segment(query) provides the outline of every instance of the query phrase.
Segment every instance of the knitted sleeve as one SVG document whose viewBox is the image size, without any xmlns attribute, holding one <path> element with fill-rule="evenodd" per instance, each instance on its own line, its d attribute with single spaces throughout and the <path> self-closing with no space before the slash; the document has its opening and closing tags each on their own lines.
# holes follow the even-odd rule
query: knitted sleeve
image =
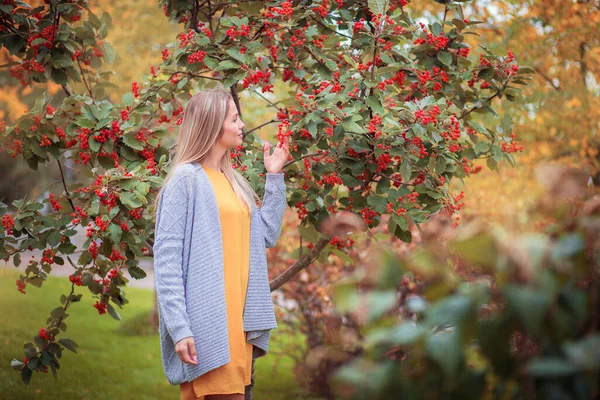
<svg viewBox="0 0 600 400">
<path fill-rule="evenodd" d="M 183 249 L 189 201 L 188 196 L 191 192 L 189 186 L 190 182 L 187 176 L 174 177 L 168 181 L 161 195 L 157 211 L 155 231 L 155 242 L 153 247 L 154 259 L 155 285 L 160 315 L 174 343 L 186 337 L 193 336 L 186 308 L 183 279 Z"/>
<path fill-rule="evenodd" d="M 281 232 L 281 225 L 283 221 L 283 214 L 287 205 L 287 200 L 285 194 L 285 184 L 283 172 L 275 174 L 267 172 L 267 180 L 265 183 L 265 193 L 262 205 L 258 210 L 258 212 L 264 225 L 265 241 L 267 247 L 274 247 Z"/>
</svg>

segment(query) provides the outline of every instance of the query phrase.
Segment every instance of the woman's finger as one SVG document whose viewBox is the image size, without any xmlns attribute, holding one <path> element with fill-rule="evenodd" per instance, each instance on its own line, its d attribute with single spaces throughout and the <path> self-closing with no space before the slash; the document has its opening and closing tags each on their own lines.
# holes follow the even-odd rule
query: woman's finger
<svg viewBox="0 0 600 400">
<path fill-rule="evenodd" d="M 191 357 L 190 357 L 193 363 L 196 364 L 198 363 L 197 359 L 197 355 L 194 341 L 192 339 L 189 343 L 189 352 Z"/>
</svg>

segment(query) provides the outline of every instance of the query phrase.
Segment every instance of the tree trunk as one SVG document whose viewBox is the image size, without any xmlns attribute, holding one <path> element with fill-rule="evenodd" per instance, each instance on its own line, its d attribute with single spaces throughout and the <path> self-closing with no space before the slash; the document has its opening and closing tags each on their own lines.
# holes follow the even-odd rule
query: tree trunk
<svg viewBox="0 0 600 400">
<path fill-rule="evenodd" d="M 252 363 L 251 381 L 250 385 L 246 386 L 245 389 L 245 400 L 252 400 L 253 396 L 253 389 L 255 373 L 255 367 L 254 369 L 255 364 L 255 360 L 253 358 Z"/>
</svg>

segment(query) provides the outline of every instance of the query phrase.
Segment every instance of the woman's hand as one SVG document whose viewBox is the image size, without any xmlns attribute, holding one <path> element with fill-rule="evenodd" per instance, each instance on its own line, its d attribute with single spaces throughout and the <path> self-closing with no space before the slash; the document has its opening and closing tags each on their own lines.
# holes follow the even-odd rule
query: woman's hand
<svg viewBox="0 0 600 400">
<path fill-rule="evenodd" d="M 287 160 L 289 156 L 289 136 L 285 136 L 283 142 L 279 142 L 272 155 L 270 152 L 270 143 L 267 141 L 265 141 L 264 148 L 264 162 L 265 168 L 268 173 L 279 173 Z"/>
<path fill-rule="evenodd" d="M 175 346 L 175 350 L 179 357 L 181 361 L 190 364 L 198 364 L 196 353 L 195 343 L 193 337 L 188 337 L 182 339 L 177 342 Z"/>
</svg>

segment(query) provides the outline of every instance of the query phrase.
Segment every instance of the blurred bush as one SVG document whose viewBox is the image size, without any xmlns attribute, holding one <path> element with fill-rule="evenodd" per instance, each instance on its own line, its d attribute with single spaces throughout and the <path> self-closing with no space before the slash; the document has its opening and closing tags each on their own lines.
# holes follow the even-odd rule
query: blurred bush
<svg viewBox="0 0 600 400">
<path fill-rule="evenodd" d="M 337 370 L 333 381 L 336 393 L 344 398 L 361 399 L 407 398 L 416 399 L 476 399 L 511 398 L 576 399 L 598 398 L 600 377 L 599 291 L 598 276 L 600 253 L 600 195 L 597 188 L 586 186 L 589 176 L 577 169 L 547 164 L 537 167 L 536 175 L 547 191 L 530 211 L 532 219 L 547 221 L 540 232 L 515 235 L 500 228 L 474 220 L 459 229 L 451 240 L 443 241 L 431 234 L 424 246 L 401 255 L 381 252 L 349 279 L 335 286 L 334 304 L 340 316 L 355 322 L 343 326 L 337 343 L 331 345 L 330 354 L 346 354 L 344 365 Z"/>
</svg>

